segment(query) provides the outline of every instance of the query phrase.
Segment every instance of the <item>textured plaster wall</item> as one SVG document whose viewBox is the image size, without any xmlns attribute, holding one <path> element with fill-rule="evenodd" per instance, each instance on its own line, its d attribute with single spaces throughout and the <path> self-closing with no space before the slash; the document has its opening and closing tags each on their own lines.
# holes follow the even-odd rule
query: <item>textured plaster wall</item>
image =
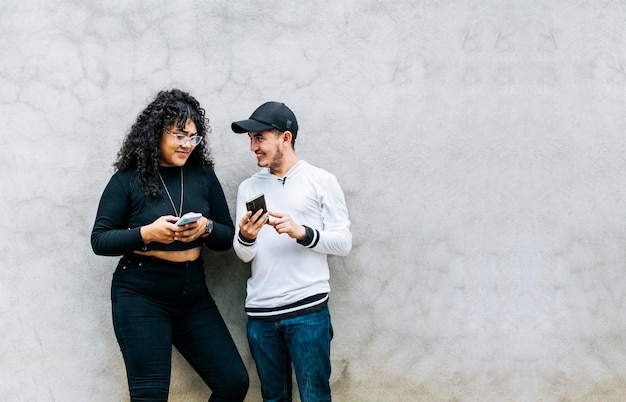
<svg viewBox="0 0 626 402">
<path fill-rule="evenodd" d="M 92 255 L 89 236 L 99 196 L 111 173 L 124 133 L 157 90 L 176 86 L 192 92 L 207 110 L 213 129 L 211 141 L 217 168 L 232 210 L 238 183 L 257 169 L 245 138 L 230 133 L 229 122 L 246 117 L 265 100 L 283 100 L 295 110 L 302 126 L 296 150 L 301 158 L 335 172 L 344 188 L 353 223 L 354 247 L 348 258 L 332 258 L 332 309 L 336 335 L 333 345 L 333 386 L 336 401 L 616 401 L 626 400 L 626 118 L 626 4 L 621 1 L 534 0 L 416 1 L 345 0 L 341 1 L 42 1 L 4 0 L 0 6 L 0 150 L 1 271 L 0 276 L 0 399 L 8 401 L 118 401 L 127 399 L 124 365 L 111 327 L 109 286 L 116 259 Z M 258 381 L 245 339 L 243 303 L 248 268 L 231 253 L 206 254 L 209 285 L 250 369 L 252 384 L 248 401 L 260 401 Z M 171 401 L 207 400 L 209 391 L 182 358 L 174 353 Z"/>
</svg>

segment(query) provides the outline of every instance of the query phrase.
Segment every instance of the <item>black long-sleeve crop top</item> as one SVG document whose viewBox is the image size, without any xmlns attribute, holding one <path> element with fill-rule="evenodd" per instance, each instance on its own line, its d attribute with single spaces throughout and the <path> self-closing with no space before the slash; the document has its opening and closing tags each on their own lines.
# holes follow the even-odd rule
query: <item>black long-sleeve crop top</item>
<svg viewBox="0 0 626 402">
<path fill-rule="evenodd" d="M 212 250 L 221 251 L 227 250 L 231 247 L 234 234 L 234 227 L 222 187 L 213 171 L 189 166 L 182 168 L 184 188 L 183 214 L 190 212 L 198 212 L 214 221 L 214 227 L 210 236 L 187 243 L 176 241 L 170 244 L 156 243 L 144 244 L 140 232 L 140 228 L 151 223 L 161 216 L 176 214 L 167 194 L 158 199 L 150 200 L 144 196 L 135 170 L 119 171 L 114 174 L 105 188 L 101 197 L 91 236 L 92 249 L 97 255 L 114 256 L 129 254 L 136 250 L 163 250 L 172 251 L 185 250 L 197 247 L 204 243 Z M 160 172 L 176 208 L 180 208 L 181 178 L 181 167 L 161 167 Z"/>
</svg>

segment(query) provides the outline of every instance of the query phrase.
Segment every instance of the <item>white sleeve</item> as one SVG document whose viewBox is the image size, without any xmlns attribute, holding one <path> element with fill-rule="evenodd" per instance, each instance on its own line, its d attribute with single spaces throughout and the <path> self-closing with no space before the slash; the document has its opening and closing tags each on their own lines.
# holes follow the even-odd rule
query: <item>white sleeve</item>
<svg viewBox="0 0 626 402">
<path fill-rule="evenodd" d="M 324 185 L 321 198 L 321 216 L 323 227 L 320 231 L 312 227 L 313 233 L 313 237 L 308 244 L 302 244 L 316 252 L 334 255 L 345 256 L 350 252 L 352 245 L 352 235 L 350 231 L 350 223 L 344 195 L 342 190 L 336 178 L 331 175 Z"/>
<path fill-rule="evenodd" d="M 247 211 L 245 204 L 246 199 L 242 192 L 242 186 L 240 185 L 238 189 L 236 205 L 235 235 L 233 239 L 233 247 L 236 254 L 243 262 L 250 262 L 256 255 L 258 247 L 256 240 L 252 241 L 247 241 L 240 237 L 239 223 Z"/>
</svg>

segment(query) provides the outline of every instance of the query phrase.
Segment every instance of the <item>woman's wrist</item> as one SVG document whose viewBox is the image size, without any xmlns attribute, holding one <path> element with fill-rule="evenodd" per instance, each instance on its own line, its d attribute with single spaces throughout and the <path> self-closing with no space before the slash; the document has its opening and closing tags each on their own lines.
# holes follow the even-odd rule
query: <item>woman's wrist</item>
<svg viewBox="0 0 626 402">
<path fill-rule="evenodd" d="M 206 218 L 206 222 L 204 224 L 205 231 L 204 232 L 201 236 L 203 238 L 210 236 L 213 231 L 214 227 L 214 221 L 209 218 Z"/>
<path fill-rule="evenodd" d="M 146 225 L 141 227 L 140 228 L 140 235 L 144 243 L 144 244 L 148 244 L 152 241 L 149 238 L 149 232 L 150 230 L 148 226 L 150 225 Z"/>
</svg>

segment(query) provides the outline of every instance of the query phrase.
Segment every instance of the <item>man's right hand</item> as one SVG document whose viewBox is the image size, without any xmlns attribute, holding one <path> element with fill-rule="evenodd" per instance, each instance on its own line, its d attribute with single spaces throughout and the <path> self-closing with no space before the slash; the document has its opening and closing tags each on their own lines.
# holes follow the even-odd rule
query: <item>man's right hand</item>
<svg viewBox="0 0 626 402">
<path fill-rule="evenodd" d="M 239 231 L 241 236 L 246 239 L 251 241 L 256 239 L 260 230 L 267 222 L 269 218 L 267 213 L 263 214 L 263 210 L 259 210 L 253 216 L 251 211 L 247 211 L 245 215 L 242 218 L 239 223 Z"/>
</svg>

